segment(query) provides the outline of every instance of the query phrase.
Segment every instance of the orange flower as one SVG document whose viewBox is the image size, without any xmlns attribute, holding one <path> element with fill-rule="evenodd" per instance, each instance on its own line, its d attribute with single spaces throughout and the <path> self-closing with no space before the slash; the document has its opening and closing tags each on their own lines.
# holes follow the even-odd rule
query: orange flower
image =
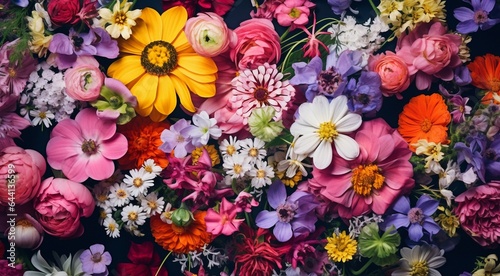
<svg viewBox="0 0 500 276">
<path fill-rule="evenodd" d="M 500 104 L 500 57 L 491 54 L 487 54 L 484 56 L 476 57 L 475 60 L 468 65 L 468 69 L 471 71 L 472 83 L 474 86 L 487 91 L 482 100 L 482 103 L 487 104 L 493 102 L 497 104 Z"/>
<path fill-rule="evenodd" d="M 419 139 L 425 139 L 429 142 L 432 142 L 446 144 L 449 142 L 447 138 L 448 134 L 447 132 L 448 128 L 447 125 L 451 122 L 451 117 L 444 99 L 438 94 L 436 93 L 429 96 L 425 95 L 420 95 L 413 98 L 410 101 L 404 108 L 401 114 L 400 113 L 398 124 L 399 124 L 398 131 L 401 135 L 408 143 L 412 151 L 415 151 L 413 144 L 417 143 Z"/>
<path fill-rule="evenodd" d="M 153 216 L 150 219 L 151 232 L 156 242 L 166 250 L 179 254 L 183 253 L 185 254 L 192 251 L 198 251 L 207 243 L 211 243 L 211 234 L 206 231 L 206 225 L 205 221 L 206 211 L 196 211 L 193 213 L 194 219 L 189 225 L 184 227 L 178 226 L 173 223 L 169 224 L 162 221 L 159 215 Z"/>
<path fill-rule="evenodd" d="M 124 125 L 118 126 L 119 131 L 128 139 L 128 149 L 127 154 L 118 160 L 122 170 L 137 169 L 141 167 L 145 160 L 150 159 L 154 159 L 155 163 L 164 169 L 168 164 L 167 155 L 158 148 L 162 143 L 160 136 L 162 131 L 169 128 L 170 124 L 163 122 L 154 122 L 150 119 L 145 117 L 137 116 L 131 121 Z"/>
</svg>

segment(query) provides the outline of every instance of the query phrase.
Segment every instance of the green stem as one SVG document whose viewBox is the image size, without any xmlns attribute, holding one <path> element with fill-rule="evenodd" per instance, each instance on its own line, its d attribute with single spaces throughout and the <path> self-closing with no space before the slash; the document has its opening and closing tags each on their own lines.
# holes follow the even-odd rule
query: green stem
<svg viewBox="0 0 500 276">
<path fill-rule="evenodd" d="M 370 260 L 362 267 L 358 270 L 356 271 L 352 271 L 351 269 L 351 273 L 354 275 L 360 275 L 373 263 L 372 259 L 368 259 Z"/>
<path fill-rule="evenodd" d="M 280 40 L 281 41 L 283 42 L 285 37 L 289 34 L 290 28 L 287 28 L 283 34 L 281 35 Z"/>
<path fill-rule="evenodd" d="M 172 251 L 170 251 L 163 260 L 158 268 L 158 269 L 155 274 L 155 276 L 159 276 L 158 275 L 162 267 L 170 255 L 171 255 Z"/>
<path fill-rule="evenodd" d="M 372 8 L 375 12 L 377 15 L 378 17 L 380 14 L 380 12 L 373 2 L 372 0 L 368 0 Z"/>
</svg>

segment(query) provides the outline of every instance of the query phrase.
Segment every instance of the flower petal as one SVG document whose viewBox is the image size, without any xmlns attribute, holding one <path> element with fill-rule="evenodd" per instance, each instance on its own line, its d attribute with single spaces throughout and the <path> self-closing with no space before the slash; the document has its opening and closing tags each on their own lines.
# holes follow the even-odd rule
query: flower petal
<svg viewBox="0 0 500 276">
<path fill-rule="evenodd" d="M 143 19 L 143 22 L 146 22 L 146 27 L 148 40 L 142 40 L 148 43 L 155 41 L 162 40 L 162 27 L 166 25 L 162 25 L 162 19 L 159 14 L 155 9 L 149 8 L 143 8 L 140 18 Z M 136 36 L 137 32 L 134 27 L 133 34 Z M 143 33 L 141 38 L 145 38 Z M 140 30 L 143 31 L 145 30 Z"/>
<path fill-rule="evenodd" d="M 339 134 L 334 140 L 335 149 L 336 149 L 339 156 L 347 160 L 352 160 L 359 156 L 359 146 L 357 142 L 353 139 L 347 135 Z"/>
<path fill-rule="evenodd" d="M 128 142 L 125 136 L 119 133 L 116 133 L 115 136 L 108 140 L 104 141 L 100 144 L 100 148 L 99 150 L 104 157 L 111 160 L 116 160 L 122 157 L 126 154 L 128 145 Z"/>
<path fill-rule="evenodd" d="M 162 114 L 167 115 L 171 114 L 175 108 L 177 104 L 176 90 L 176 86 L 174 85 L 173 80 L 167 75 L 166 75 L 159 77 L 157 93 L 157 97 L 155 101 L 154 106 L 157 111 Z"/>
<path fill-rule="evenodd" d="M 161 17 L 163 24 L 163 29 L 161 39 L 168 42 L 173 42 L 179 34 L 179 33 L 183 32 L 183 29 L 187 20 L 188 16 L 187 12 L 185 8 L 181 6 L 175 6 L 162 13 Z"/>
<path fill-rule="evenodd" d="M 114 172 L 115 168 L 113 161 L 106 159 L 103 155 L 99 154 L 92 154 L 89 159 L 85 169 L 85 173 L 91 178 L 98 181 L 106 179 L 112 176 L 113 172 Z"/>
<path fill-rule="evenodd" d="M 278 221 L 275 226 L 273 230 L 273 233 L 277 240 L 281 242 L 285 242 L 289 240 L 292 237 L 293 233 L 290 223 L 286 223 L 279 221 Z"/>
<path fill-rule="evenodd" d="M 322 140 L 318 147 L 315 150 L 312 156 L 313 160 L 314 166 L 321 170 L 326 168 L 331 164 L 332 160 L 333 152 L 331 143 L 325 140 Z"/>
<path fill-rule="evenodd" d="M 271 185 L 270 185 L 268 190 L 267 193 L 269 205 L 274 209 L 277 209 L 279 205 L 284 203 L 285 201 L 287 196 L 286 189 L 284 185 L 281 181 L 276 181 Z"/>
<path fill-rule="evenodd" d="M 159 78 L 160 77 L 148 74 L 144 74 L 139 80 L 131 89 L 131 93 L 137 98 L 138 104 L 135 110 L 142 116 L 148 116 L 151 112 L 153 108 L 154 101 L 155 103 L 158 86 Z"/>
<path fill-rule="evenodd" d="M 356 130 L 361 126 L 362 120 L 361 116 L 358 114 L 353 113 L 349 113 L 335 123 L 336 128 L 338 132 L 345 133 L 347 133 L 352 132 Z"/>
<path fill-rule="evenodd" d="M 107 74 L 112 78 L 116 79 L 120 81 L 126 85 L 133 83 L 143 75 L 147 72 L 141 64 L 140 56 L 125 56 L 112 63 L 107 70 Z"/>
<path fill-rule="evenodd" d="M 264 229 L 268 229 L 274 226 L 278 221 L 278 217 L 276 211 L 272 211 L 262 210 L 257 216 L 255 221 L 257 226 Z"/>
</svg>

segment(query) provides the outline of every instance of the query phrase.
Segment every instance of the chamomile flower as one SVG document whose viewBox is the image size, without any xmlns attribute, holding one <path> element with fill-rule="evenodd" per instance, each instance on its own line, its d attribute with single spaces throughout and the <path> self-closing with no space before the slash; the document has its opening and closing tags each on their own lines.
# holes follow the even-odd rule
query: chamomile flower
<svg viewBox="0 0 500 276">
<path fill-rule="evenodd" d="M 135 197 L 146 194 L 148 188 L 154 186 L 154 179 L 156 176 L 155 174 L 147 172 L 143 167 L 138 170 L 134 169 L 130 170 L 129 175 L 126 175 L 123 181 L 127 186 L 127 188 L 131 195 Z"/>
<path fill-rule="evenodd" d="M 119 225 L 116 222 L 112 217 L 108 217 L 104 220 L 103 225 L 105 228 L 106 234 L 111 237 L 114 238 L 120 237 Z"/>
<path fill-rule="evenodd" d="M 122 37 L 126 40 L 129 39 L 132 32 L 131 27 L 135 26 L 136 24 L 135 20 L 141 15 L 142 11 L 138 9 L 130 11 L 129 10 L 133 3 L 125 0 L 122 1 L 118 0 L 113 7 L 112 11 L 107 8 L 103 8 L 99 9 L 99 14 L 101 18 L 100 26 L 104 27 L 111 37 L 115 38 Z"/>
<path fill-rule="evenodd" d="M 230 176 L 234 179 L 243 177 L 251 168 L 248 157 L 242 154 L 238 154 L 227 157 L 223 164 L 224 169 L 226 170 L 226 174 Z"/>
<path fill-rule="evenodd" d="M 129 204 L 128 206 L 124 207 L 121 213 L 122 219 L 122 221 L 126 223 L 129 226 L 133 226 L 142 225 L 144 224 L 147 217 L 142 207 L 135 205 Z"/>
<path fill-rule="evenodd" d="M 148 159 L 146 160 L 145 160 L 142 166 L 142 167 L 146 172 L 151 173 L 157 176 L 162 172 L 162 168 L 155 163 L 153 159 Z"/>
<path fill-rule="evenodd" d="M 157 192 L 153 192 L 144 197 L 141 198 L 141 205 L 142 207 L 148 215 L 149 216 L 151 216 L 157 214 L 161 214 L 165 203 L 163 197 L 158 198 L 158 196 Z"/>
<path fill-rule="evenodd" d="M 237 137 L 231 136 L 229 136 L 229 141 L 228 139 L 224 139 L 219 145 L 219 149 L 224 159 L 228 156 L 231 156 L 238 153 L 241 148 L 241 144 L 240 146 L 241 141 L 236 139 L 238 138 Z"/>
<path fill-rule="evenodd" d="M 241 141 L 241 154 L 249 157 L 251 163 L 255 163 L 258 160 L 262 160 L 266 155 L 265 142 L 257 138 L 253 140 L 249 138 L 246 139 Z"/>
<path fill-rule="evenodd" d="M 108 197 L 110 202 L 113 207 L 119 207 L 123 206 L 128 203 L 129 203 L 132 198 L 132 196 L 129 191 L 128 192 L 127 185 L 124 183 L 115 183 L 114 185 L 110 187 L 109 195 Z"/>
<path fill-rule="evenodd" d="M 35 126 L 43 124 L 47 128 L 48 128 L 52 125 L 52 121 L 51 120 L 55 118 L 55 115 L 49 110 L 39 109 L 41 110 L 30 110 L 30 116 L 35 117 L 32 121 L 32 125 Z"/>
<path fill-rule="evenodd" d="M 258 160 L 255 165 L 249 172 L 249 176 L 252 177 L 251 184 L 253 187 L 258 189 L 264 187 L 262 186 L 270 185 L 272 182 L 271 178 L 275 177 L 274 176 L 274 172 L 272 167 L 268 166 L 267 162 Z"/>
</svg>

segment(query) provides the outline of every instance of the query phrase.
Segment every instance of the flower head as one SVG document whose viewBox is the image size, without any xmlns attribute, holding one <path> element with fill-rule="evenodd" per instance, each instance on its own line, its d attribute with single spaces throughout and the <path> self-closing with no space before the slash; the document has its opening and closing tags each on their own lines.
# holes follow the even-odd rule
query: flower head
<svg viewBox="0 0 500 276">
<path fill-rule="evenodd" d="M 141 9 L 130 10 L 132 3 L 127 1 L 123 1 L 118 0 L 113 7 L 113 11 L 107 8 L 103 8 L 99 9 L 99 15 L 101 19 L 100 23 L 113 38 L 118 38 L 121 36 L 124 40 L 129 39 L 132 32 L 131 28 L 137 25 L 135 21 L 141 14 Z"/>
<path fill-rule="evenodd" d="M 82 269 L 85 273 L 92 274 L 102 274 L 107 275 L 108 269 L 107 271 L 107 266 L 111 264 L 112 258 L 109 252 L 104 252 L 104 245 L 100 244 L 91 245 L 89 249 L 83 251 L 81 255 L 80 254 L 80 259 L 82 263 Z"/>
<path fill-rule="evenodd" d="M 211 233 L 215 237 L 221 234 L 228 236 L 239 230 L 238 229 L 242 222 L 243 223 L 244 219 L 236 219 L 237 211 L 236 205 L 230 202 L 225 198 L 223 198 L 219 207 L 219 212 L 216 212 L 212 209 L 208 209 L 205 217 L 205 221 L 207 226 L 207 231 Z"/>
<path fill-rule="evenodd" d="M 275 138 L 280 134 L 284 127 L 281 121 L 275 121 L 274 119 L 276 111 L 272 106 L 266 106 L 254 109 L 248 119 L 248 123 L 251 133 L 257 138 L 265 142 L 269 142 Z"/>
<path fill-rule="evenodd" d="M 468 8 L 464 7 L 460 7 L 455 9 L 453 14 L 456 19 L 460 21 L 456 27 L 457 31 L 463 34 L 467 34 L 475 32 L 480 28 L 482 30 L 486 30 L 491 28 L 496 24 L 500 23 L 500 18 L 490 18 L 490 14 L 495 6 L 495 0 L 473 0 L 471 1 L 463 1 L 470 4 L 471 4 L 473 9 L 472 10 Z"/>
<path fill-rule="evenodd" d="M 291 26 L 293 30 L 298 26 L 303 26 L 307 24 L 309 20 L 310 9 L 315 7 L 314 3 L 308 0 L 286 0 L 276 8 L 274 12 L 274 15 L 278 22 L 282 26 Z"/>
<path fill-rule="evenodd" d="M 352 260 L 357 251 L 357 246 L 358 244 L 355 239 L 351 238 L 345 231 L 341 231 L 343 232 L 336 234 L 335 232 L 331 237 L 327 237 L 327 243 L 325 247 L 327 251 L 329 258 L 335 262 L 342 262 L 344 263 L 350 260 Z"/>
<path fill-rule="evenodd" d="M 497 104 L 500 103 L 499 92 L 500 94 L 500 57 L 490 54 L 485 54 L 487 55 L 477 57 L 467 66 L 471 73 L 472 80 L 472 84 L 477 87 L 481 89 L 486 90 L 486 93 L 482 99 L 483 104 L 488 104 L 492 102 Z"/>
<path fill-rule="evenodd" d="M 433 245 L 424 244 L 422 245 L 417 245 L 412 248 L 403 247 L 400 251 L 402 257 L 400 261 L 400 267 L 392 273 L 396 276 L 409 275 L 430 275 L 441 276 L 441 274 L 435 269 L 440 267 L 445 264 L 446 260 L 443 256 L 445 250 L 440 250 L 437 246 Z"/>
<path fill-rule="evenodd" d="M 131 121 L 136 115 L 134 108 L 137 106 L 137 101 L 136 97 L 132 95 L 130 91 L 124 84 L 117 80 L 112 78 L 104 78 L 104 84 L 100 91 L 100 96 L 94 101 L 90 103 L 93 107 L 97 109 L 97 114 L 99 118 L 116 120 L 116 124 L 122 125 Z"/>
<path fill-rule="evenodd" d="M 359 237 L 359 246 L 360 254 L 365 257 L 378 259 L 379 260 L 389 257 L 396 253 L 401 239 L 399 234 L 393 226 L 385 230 L 381 237 L 379 231 L 379 227 L 377 223 L 370 223 L 362 228 Z"/>
</svg>

